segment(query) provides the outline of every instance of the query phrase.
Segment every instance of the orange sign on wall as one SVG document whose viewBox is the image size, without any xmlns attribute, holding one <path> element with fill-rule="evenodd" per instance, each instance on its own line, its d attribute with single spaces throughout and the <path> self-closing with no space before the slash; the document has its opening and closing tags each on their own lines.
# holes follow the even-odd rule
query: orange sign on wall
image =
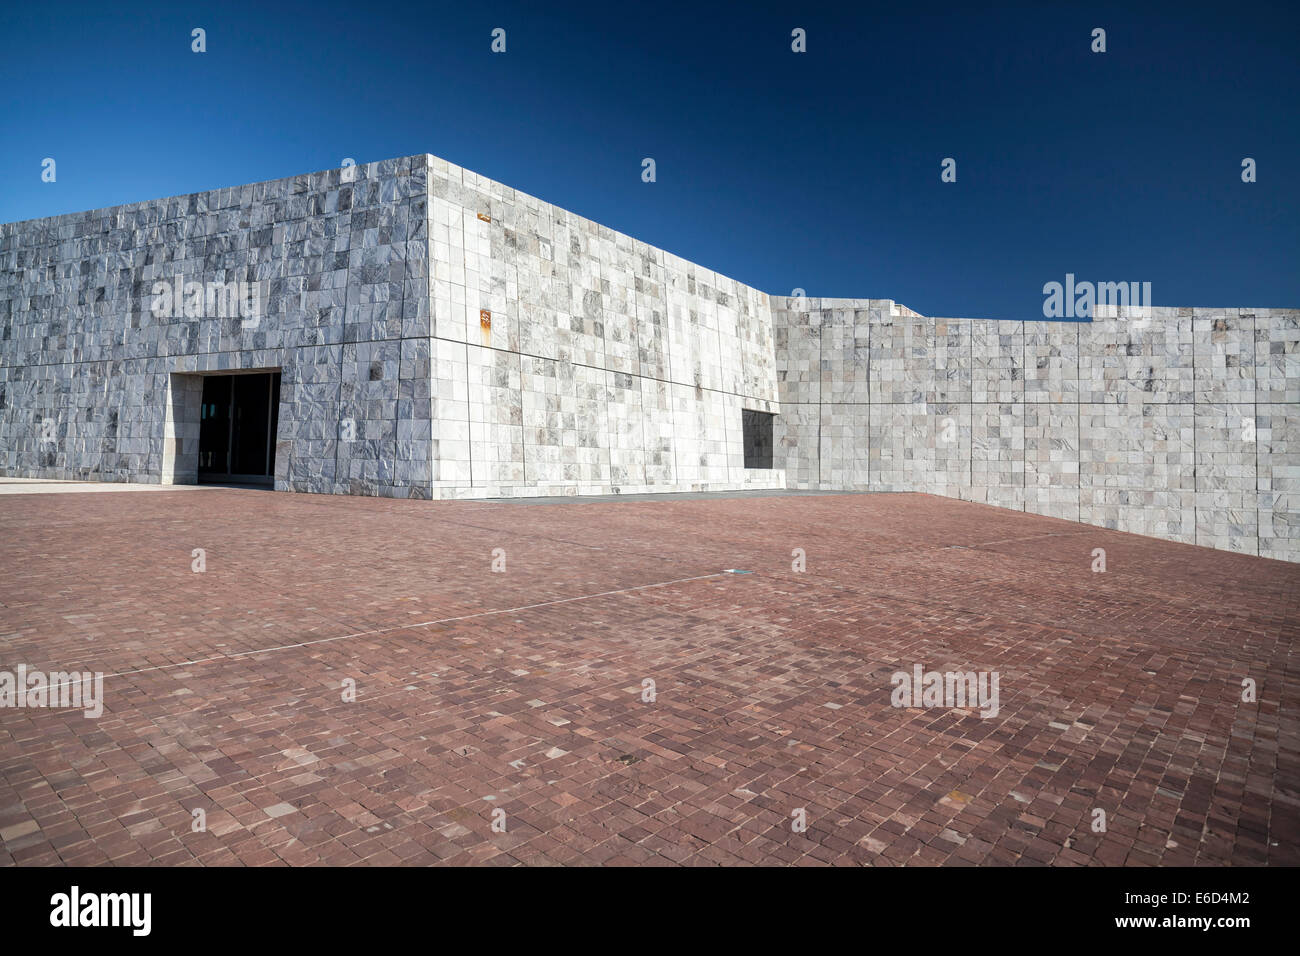
<svg viewBox="0 0 1300 956">
<path fill-rule="evenodd" d="M 482 221 L 489 223 L 492 221 L 490 216 L 483 213 L 478 213 L 477 218 Z"/>
<path fill-rule="evenodd" d="M 480 324 L 482 329 L 491 329 L 491 314 L 490 310 L 480 310 Z"/>
</svg>

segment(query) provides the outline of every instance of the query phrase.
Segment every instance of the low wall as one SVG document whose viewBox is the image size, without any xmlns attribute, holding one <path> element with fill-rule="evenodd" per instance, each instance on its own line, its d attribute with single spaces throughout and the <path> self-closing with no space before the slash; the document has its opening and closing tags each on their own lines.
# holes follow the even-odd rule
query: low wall
<svg viewBox="0 0 1300 956">
<path fill-rule="evenodd" d="M 1289 560 L 1300 557 L 1300 310 L 1153 308 L 1145 318 L 1126 312 L 1090 323 L 1026 322 L 921 317 L 886 300 L 772 298 L 781 407 L 777 440 L 791 488 L 923 491 L 1176 540 Z"/>
</svg>

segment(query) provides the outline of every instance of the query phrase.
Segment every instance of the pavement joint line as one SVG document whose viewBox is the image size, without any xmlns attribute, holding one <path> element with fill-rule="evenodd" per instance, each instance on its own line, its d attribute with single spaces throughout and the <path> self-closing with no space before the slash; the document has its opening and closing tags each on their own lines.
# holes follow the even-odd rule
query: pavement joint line
<svg viewBox="0 0 1300 956">
<path fill-rule="evenodd" d="M 241 651 L 194 660 L 158 665 L 105 675 L 105 679 L 139 674 L 249 656 L 299 648 L 359 637 L 370 636 L 396 631 L 420 628 L 503 614 L 522 612 L 539 608 L 691 582 L 724 576 L 731 572 L 721 571 L 707 574 L 572 597 L 507 608 L 477 612 L 470 614 L 341 635 L 293 644 Z M 50 685 L 50 689 L 66 686 L 74 682 L 65 682 L 58 685 Z"/>
</svg>

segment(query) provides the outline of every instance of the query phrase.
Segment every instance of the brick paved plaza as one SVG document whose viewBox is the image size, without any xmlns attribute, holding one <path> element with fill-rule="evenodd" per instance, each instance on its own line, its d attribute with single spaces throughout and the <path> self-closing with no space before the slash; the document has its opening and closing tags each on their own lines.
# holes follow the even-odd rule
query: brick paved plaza
<svg viewBox="0 0 1300 956">
<path fill-rule="evenodd" d="M 1300 773 L 1295 640 L 1300 630 L 1300 566 L 919 494 L 787 496 L 568 503 L 425 502 L 212 489 L 134 493 L 0 496 L 0 667 L 104 672 L 103 717 L 46 708 L 0 708 L 0 864 L 1025 864 L 1271 864 L 1300 862 Z M 1000 673 L 999 714 L 891 706 L 891 674 L 913 668 Z M 1258 702 L 1242 702 L 1242 679 L 1257 682 Z M 806 552 L 806 573 L 791 570 L 794 548 Z M 191 832 L 196 809 L 206 811 L 206 832 Z M 1093 832 L 1094 810 L 1106 811 L 1106 833 Z M 1105 549 L 1106 572 L 1093 572 L 1095 548 Z M 206 571 L 192 571 L 194 549 L 203 549 Z"/>
</svg>

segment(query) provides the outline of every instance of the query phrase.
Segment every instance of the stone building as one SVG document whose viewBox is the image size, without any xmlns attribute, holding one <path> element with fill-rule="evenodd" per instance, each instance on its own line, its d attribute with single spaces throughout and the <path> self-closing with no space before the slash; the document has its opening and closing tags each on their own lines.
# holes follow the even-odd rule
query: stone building
<svg viewBox="0 0 1300 956">
<path fill-rule="evenodd" d="M 425 498 L 803 488 L 929 492 L 1217 547 L 1300 561 L 1300 310 L 1158 308 L 1081 323 L 926 318 L 889 300 L 803 299 L 772 296 L 436 158 L 422 155 L 244 186 L 0 226 L 0 475 L 144 482 L 259 481 L 287 491 Z"/>
</svg>

